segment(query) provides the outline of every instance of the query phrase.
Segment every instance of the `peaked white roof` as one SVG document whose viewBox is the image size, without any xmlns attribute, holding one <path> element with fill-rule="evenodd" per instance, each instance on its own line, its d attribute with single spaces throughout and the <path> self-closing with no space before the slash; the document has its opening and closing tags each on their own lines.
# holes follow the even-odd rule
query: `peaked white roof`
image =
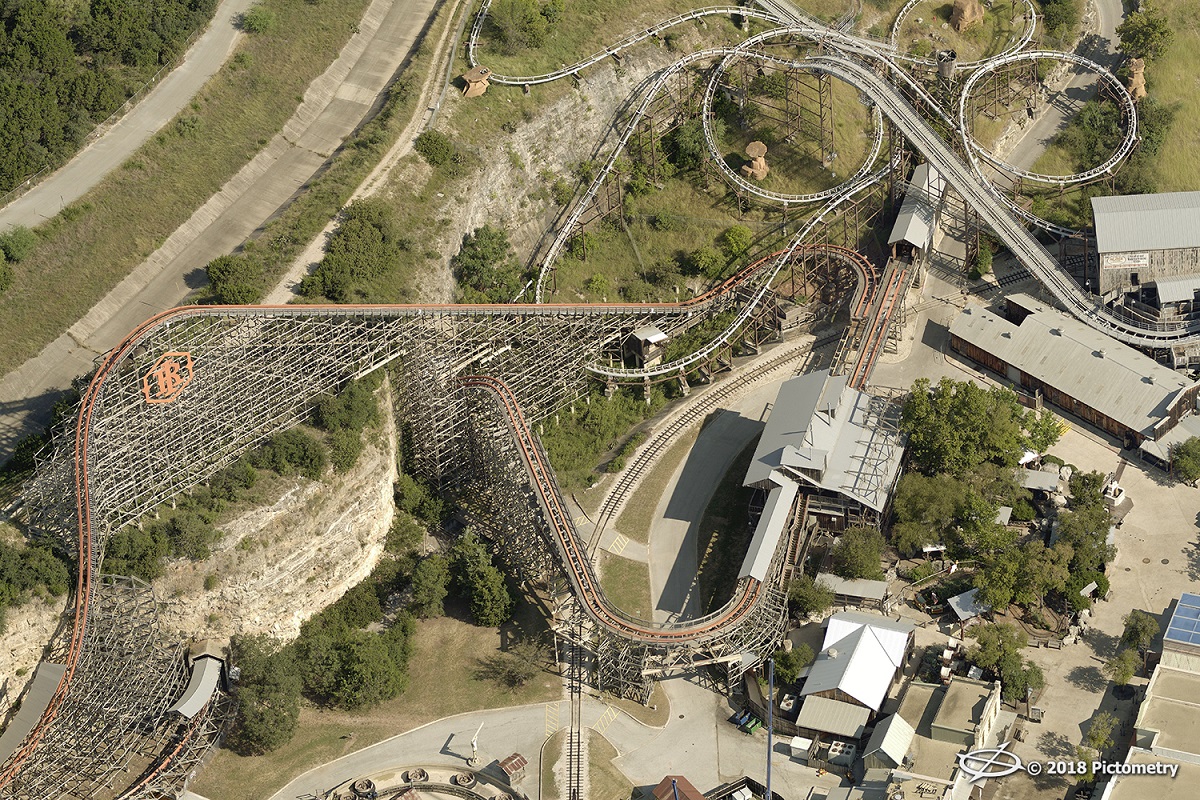
<svg viewBox="0 0 1200 800">
<path fill-rule="evenodd" d="M 853 612 L 843 612 L 830 618 L 822 649 L 811 668 L 802 692 L 803 696 L 838 688 L 871 709 L 878 710 L 882 704 L 896 671 L 903 663 L 908 636 L 914 626 L 910 623 L 896 622 L 887 618 Z"/>
</svg>

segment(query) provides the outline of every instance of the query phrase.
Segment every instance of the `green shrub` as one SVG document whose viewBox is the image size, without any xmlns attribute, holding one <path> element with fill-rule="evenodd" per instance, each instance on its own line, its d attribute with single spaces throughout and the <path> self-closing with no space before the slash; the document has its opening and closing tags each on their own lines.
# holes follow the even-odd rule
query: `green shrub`
<svg viewBox="0 0 1200 800">
<path fill-rule="evenodd" d="M 364 448 L 361 434 L 350 430 L 339 430 L 329 435 L 327 444 L 329 451 L 330 462 L 337 473 L 345 473 L 354 467 Z"/>
<path fill-rule="evenodd" d="M 575 192 L 574 188 L 563 178 L 557 178 L 551 186 L 550 190 L 552 199 L 557 205 L 564 206 L 569 204 Z"/>
<path fill-rule="evenodd" d="M 262 296 L 264 278 L 262 264 L 256 259 L 246 254 L 221 256 L 209 262 L 205 269 L 213 294 L 218 301 L 225 304 L 243 305 L 257 303 Z"/>
<path fill-rule="evenodd" d="M 256 5 L 241 15 L 240 20 L 240 29 L 253 34 L 265 34 L 274 30 L 277 25 L 277 19 L 274 12 L 260 5 Z"/>
<path fill-rule="evenodd" d="M 17 226 L 0 235 L 0 249 L 9 262 L 20 262 L 30 255 L 38 242 L 38 236 L 26 226 Z"/>
<path fill-rule="evenodd" d="M 327 459 L 325 451 L 321 444 L 311 435 L 298 428 L 292 428 L 275 435 L 251 457 L 255 466 L 271 469 L 281 475 L 285 476 L 297 473 L 314 480 L 319 479 L 324 471 Z"/>
<path fill-rule="evenodd" d="M 414 142 L 414 148 L 423 159 L 433 167 L 438 167 L 450 162 L 456 152 L 456 147 L 450 138 L 445 134 L 436 130 L 427 130 L 419 135 Z"/>
<path fill-rule="evenodd" d="M 2 255 L 0 255 L 0 294 L 10 288 L 15 278 L 15 274 L 12 266 L 5 261 Z"/>
</svg>

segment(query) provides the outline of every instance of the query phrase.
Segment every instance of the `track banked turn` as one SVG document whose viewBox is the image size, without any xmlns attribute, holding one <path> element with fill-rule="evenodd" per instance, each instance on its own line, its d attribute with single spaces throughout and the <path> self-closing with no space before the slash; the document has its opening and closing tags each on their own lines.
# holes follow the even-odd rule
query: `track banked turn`
<svg viewBox="0 0 1200 800">
<path fill-rule="evenodd" d="M 89 612 L 98 592 L 100 563 L 107 535 L 210 475 L 275 432 L 302 421 L 311 398 L 396 360 L 415 378 L 401 404 L 412 414 L 461 413 L 452 403 L 468 392 L 487 391 L 502 411 L 574 592 L 591 621 L 618 636 L 646 643 L 696 642 L 719 636 L 753 610 L 765 587 L 754 578 L 743 578 L 727 606 L 700 620 L 658 625 L 621 613 L 603 593 L 546 459 L 530 428 L 530 408 L 541 414 L 586 383 L 588 372 L 612 378 L 640 378 L 678 372 L 697 360 L 693 357 L 633 372 L 604 363 L 603 354 L 635 325 L 653 323 L 671 335 L 689 328 L 698 317 L 738 306 L 742 313 L 760 303 L 778 269 L 805 247 L 811 224 L 781 253 L 758 261 L 715 290 L 684 304 L 190 307 L 163 312 L 137 328 L 105 358 L 82 397 L 73 450 L 41 488 L 43 500 L 57 491 L 60 504 L 73 494 L 75 546 L 79 564 L 65 670 L 44 716 L 0 772 L 0 795 L 11 796 L 23 766 L 43 743 L 80 678 L 77 669 L 89 638 Z M 896 52 L 885 45 L 804 24 L 796 33 L 812 36 L 835 51 L 790 63 L 834 76 L 860 89 L 974 208 L 1027 268 L 1076 316 L 1127 344 L 1154 348 L 1200 341 L 1200 323 L 1152 325 L 1118 318 L 1076 287 L 1050 254 L 1013 215 L 995 188 L 954 153 L 879 70 L 889 71 L 913 90 L 912 81 L 895 69 Z M 164 361 L 186 357 L 187 379 L 170 402 L 156 402 L 151 377 Z M 695 15 L 739 13 L 779 20 L 780 13 L 713 7 L 633 35 L 618 45 L 623 48 Z M 543 82 L 571 74 L 614 53 L 612 48 L 558 72 L 523 79 L 492 76 L 496 82 Z M 736 49 L 721 48 L 684 58 L 681 65 L 739 55 Z M 877 171 L 825 205 L 831 212 L 841 200 L 882 177 Z M 190 733 L 182 731 L 182 740 L 147 771 L 152 776 L 180 751 Z M 454 433 L 459 421 L 437 419 L 426 434 Z M 858 271 L 861 284 L 855 308 L 863 307 L 863 284 L 880 285 L 870 271 Z M 733 326 L 717 335 L 701 352 L 733 338 Z M 472 63 L 481 14 L 469 39 Z M 139 783 L 118 796 L 133 797 Z"/>
</svg>

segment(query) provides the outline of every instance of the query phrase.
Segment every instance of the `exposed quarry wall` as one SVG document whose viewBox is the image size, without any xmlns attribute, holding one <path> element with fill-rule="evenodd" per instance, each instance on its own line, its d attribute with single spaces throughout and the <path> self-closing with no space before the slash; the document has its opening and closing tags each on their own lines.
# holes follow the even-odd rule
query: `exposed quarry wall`
<svg viewBox="0 0 1200 800">
<path fill-rule="evenodd" d="M 211 557 L 203 562 L 175 562 L 154 585 L 162 604 L 160 612 L 162 628 L 188 636 L 224 638 L 236 633 L 267 633 L 286 640 L 298 636 L 300 624 L 342 596 L 349 589 L 367 577 L 379 561 L 394 513 L 393 486 L 396 479 L 397 438 L 389 392 L 385 385 L 380 417 L 383 421 L 381 434 L 367 433 L 368 442 L 353 470 L 321 483 L 300 479 L 274 504 L 251 511 L 220 527 L 226 534 Z M 205 590 L 205 578 L 215 575 L 216 587 Z"/>
</svg>

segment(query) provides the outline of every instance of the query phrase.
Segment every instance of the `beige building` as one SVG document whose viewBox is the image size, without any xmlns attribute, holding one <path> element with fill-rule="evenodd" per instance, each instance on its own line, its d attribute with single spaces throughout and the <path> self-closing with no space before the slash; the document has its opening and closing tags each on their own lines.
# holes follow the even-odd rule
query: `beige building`
<svg viewBox="0 0 1200 800">
<path fill-rule="evenodd" d="M 1153 311 L 1160 303 L 1159 279 L 1184 279 L 1191 280 L 1164 280 L 1161 293 L 1165 308 L 1185 300 L 1189 310 L 1196 290 L 1200 290 L 1200 191 L 1141 195 L 1129 195 L 1091 198 L 1099 259 L 1098 280 L 1093 286 L 1107 303 L 1115 301 Z"/>
</svg>

